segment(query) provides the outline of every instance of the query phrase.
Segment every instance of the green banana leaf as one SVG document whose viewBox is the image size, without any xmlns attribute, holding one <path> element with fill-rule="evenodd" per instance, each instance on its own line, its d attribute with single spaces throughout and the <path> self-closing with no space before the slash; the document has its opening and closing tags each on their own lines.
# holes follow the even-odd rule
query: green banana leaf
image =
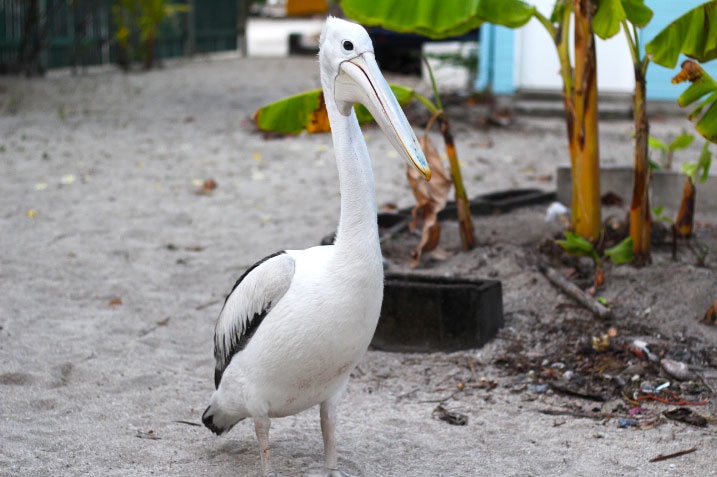
<svg viewBox="0 0 717 477">
<path fill-rule="evenodd" d="M 686 133 L 682 133 L 673 140 L 668 146 L 669 150 L 673 151 L 682 149 L 686 148 L 693 142 L 694 138 L 693 134 Z"/>
<path fill-rule="evenodd" d="M 688 81 L 692 83 L 678 98 L 678 102 L 682 107 L 686 107 L 698 101 L 698 103 L 687 118 L 696 123 L 695 128 L 701 135 L 711 142 L 717 143 L 717 82 L 697 63 L 691 60 L 686 60 L 682 66 L 682 71 L 672 79 L 673 84 Z M 704 100 L 700 99 L 706 96 Z"/>
<path fill-rule="evenodd" d="M 465 34 L 488 21 L 513 28 L 522 26 L 529 21 L 535 11 L 534 7 L 520 0 L 443 0 L 439 2 L 434 0 L 415 0 L 411 1 L 401 0 L 341 0 L 341 7 L 348 18 L 367 26 L 377 26 L 401 33 L 415 33 L 434 39 L 438 39 Z"/>
<path fill-rule="evenodd" d="M 619 32 L 622 22 L 626 21 L 635 26 L 641 28 L 647 25 L 652 18 L 653 12 L 649 7 L 644 4 L 644 0 L 597 0 L 597 10 L 593 18 L 593 29 L 596 35 L 603 39 L 610 38 Z"/>
<path fill-rule="evenodd" d="M 565 230 L 563 233 L 566 239 L 561 239 L 554 241 L 568 253 L 573 255 L 590 257 L 595 260 L 599 260 L 599 256 L 593 244 L 581 236 L 571 231 Z"/>
<path fill-rule="evenodd" d="M 605 255 L 615 264 L 623 264 L 632 262 L 634 257 L 633 250 L 633 239 L 629 236 L 616 245 L 605 250 Z"/>
<path fill-rule="evenodd" d="M 478 0 L 476 13 L 485 21 L 511 28 L 518 28 L 523 26 L 530 21 L 537 11 L 536 7 L 520 0 L 503 0 L 499 1 L 491 0 Z"/>
<path fill-rule="evenodd" d="M 572 10 L 573 6 L 572 4 L 572 0 L 556 0 L 550 18 L 550 23 L 555 25 L 560 24 L 566 9 Z"/>
<path fill-rule="evenodd" d="M 712 160 L 712 155 L 709 149 L 709 142 L 705 142 L 698 160 L 696 163 L 684 163 L 681 168 L 681 171 L 690 177 L 693 184 L 696 184 L 698 180 L 703 183 L 707 180 Z"/>
<path fill-rule="evenodd" d="M 297 134 L 305 130 L 311 133 L 326 132 L 331 131 L 321 88 L 283 99 L 262 107 L 254 113 L 253 119 L 258 128 L 264 131 L 275 132 L 287 134 Z M 392 90 L 400 105 L 404 105 L 410 102 L 416 94 L 412 89 L 398 85 L 390 85 Z M 355 109 L 359 122 L 363 124 L 372 121 L 372 117 L 366 108 L 361 105 L 356 105 Z"/>
<path fill-rule="evenodd" d="M 717 0 L 711 0 L 691 10 L 671 23 L 660 32 L 649 42 L 645 46 L 646 53 L 651 56 L 651 61 L 669 68 L 675 68 L 680 52 L 700 62 L 705 62 L 717 57 Z"/>
</svg>

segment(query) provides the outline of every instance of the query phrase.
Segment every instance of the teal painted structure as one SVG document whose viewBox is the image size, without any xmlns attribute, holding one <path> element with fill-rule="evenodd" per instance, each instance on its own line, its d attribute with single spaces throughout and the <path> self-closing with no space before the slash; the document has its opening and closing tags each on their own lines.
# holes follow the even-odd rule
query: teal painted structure
<svg viewBox="0 0 717 477">
<path fill-rule="evenodd" d="M 39 18 L 34 24 L 28 21 L 30 0 L 0 0 L 0 71 L 13 71 L 24 40 L 41 46 L 40 69 L 117 63 L 119 53 L 114 36 L 117 27 L 113 11 L 119 4 L 121 0 L 37 0 Z M 238 36 L 244 33 L 239 10 L 249 6 L 246 0 L 172 0 L 168 3 L 187 5 L 190 13 L 180 13 L 162 23 L 155 47 L 155 57 L 163 59 L 197 53 L 236 50 Z M 34 25 L 33 34 L 24 35 L 29 25 Z M 136 30 L 134 36 L 139 36 Z"/>
<path fill-rule="evenodd" d="M 483 24 L 480 29 L 479 73 L 476 82 L 477 89 L 482 90 L 490 89 L 494 94 L 510 94 L 515 92 L 514 75 L 514 64 L 515 36 L 513 30 L 504 27 L 491 24 Z"/>
<path fill-rule="evenodd" d="M 480 90 L 490 89 L 494 94 L 514 94 L 517 89 L 515 74 L 515 31 L 505 27 L 489 24 L 483 24 L 480 31 L 479 71 L 475 86 Z M 641 32 L 642 46 L 654 37 L 657 33 L 674 20 L 691 9 L 702 4 L 704 0 L 647 0 L 646 4 L 653 9 L 654 15 L 652 20 Z M 647 73 L 647 97 L 651 100 L 676 100 L 688 84 L 671 85 L 671 79 L 679 71 L 681 62 L 687 58 L 682 56 L 673 70 L 656 64 L 650 64 Z M 712 77 L 717 78 L 717 59 L 702 65 Z M 626 64 L 624 68 L 632 68 L 631 64 Z M 548 54 L 557 54 L 555 49 Z"/>
</svg>

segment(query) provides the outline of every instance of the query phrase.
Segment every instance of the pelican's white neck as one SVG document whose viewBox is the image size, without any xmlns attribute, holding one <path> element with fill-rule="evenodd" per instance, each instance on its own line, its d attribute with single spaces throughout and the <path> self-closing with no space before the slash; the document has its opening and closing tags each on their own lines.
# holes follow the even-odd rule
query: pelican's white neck
<svg viewBox="0 0 717 477">
<path fill-rule="evenodd" d="M 334 99 L 326 96 L 325 100 L 331 126 L 334 150 L 338 170 L 341 199 L 340 218 L 335 245 L 340 248 L 347 247 L 364 250 L 368 247 L 380 256 L 380 248 L 378 240 L 377 210 L 373 172 L 367 146 L 353 108 L 347 116 L 341 114 Z"/>
</svg>

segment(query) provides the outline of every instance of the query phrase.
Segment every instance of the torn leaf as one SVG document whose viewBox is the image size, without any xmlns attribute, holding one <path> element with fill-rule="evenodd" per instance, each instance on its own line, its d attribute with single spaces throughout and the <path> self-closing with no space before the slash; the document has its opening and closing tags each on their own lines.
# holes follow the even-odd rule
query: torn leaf
<svg viewBox="0 0 717 477">
<path fill-rule="evenodd" d="M 415 169 L 409 166 L 407 168 L 407 177 L 417 203 L 412 212 L 413 218 L 409 228 L 413 231 L 420 227 L 422 232 L 421 242 L 412 253 L 411 267 L 417 267 L 423 253 L 431 251 L 437 247 L 440 237 L 440 225 L 437 219 L 438 213 L 445 207 L 452 182 L 450 175 L 446 172 L 439 154 L 428 137 L 424 136 L 419 139 L 420 144 L 432 172 L 432 178 L 430 182 L 426 182 Z"/>
</svg>

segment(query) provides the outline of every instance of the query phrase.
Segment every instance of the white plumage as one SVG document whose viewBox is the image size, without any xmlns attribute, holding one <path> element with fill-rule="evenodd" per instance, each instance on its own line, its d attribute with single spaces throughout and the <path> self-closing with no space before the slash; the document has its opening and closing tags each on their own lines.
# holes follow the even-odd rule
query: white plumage
<svg viewBox="0 0 717 477">
<path fill-rule="evenodd" d="M 273 475 L 269 454 L 268 434 L 271 418 L 294 414 L 319 404 L 325 450 L 325 465 L 329 476 L 346 475 L 338 470 L 334 434 L 336 405 L 352 371 L 365 352 L 374 333 L 380 311 L 383 289 L 383 272 L 376 217 L 376 204 L 373 175 L 366 145 L 353 110 L 353 103 L 360 102 L 368 108 L 398 152 L 428 179 L 431 174 L 414 134 L 376 64 L 369 36 L 361 26 L 329 17 L 321 35 L 319 56 L 323 91 L 332 131 L 341 192 L 341 215 L 334 245 L 286 251 L 267 257 L 248 270 L 238 281 L 224 304 L 215 328 L 216 389 L 203 416 L 204 424 L 218 435 L 226 432 L 242 419 L 252 416 L 260 448 L 262 474 Z"/>
</svg>

